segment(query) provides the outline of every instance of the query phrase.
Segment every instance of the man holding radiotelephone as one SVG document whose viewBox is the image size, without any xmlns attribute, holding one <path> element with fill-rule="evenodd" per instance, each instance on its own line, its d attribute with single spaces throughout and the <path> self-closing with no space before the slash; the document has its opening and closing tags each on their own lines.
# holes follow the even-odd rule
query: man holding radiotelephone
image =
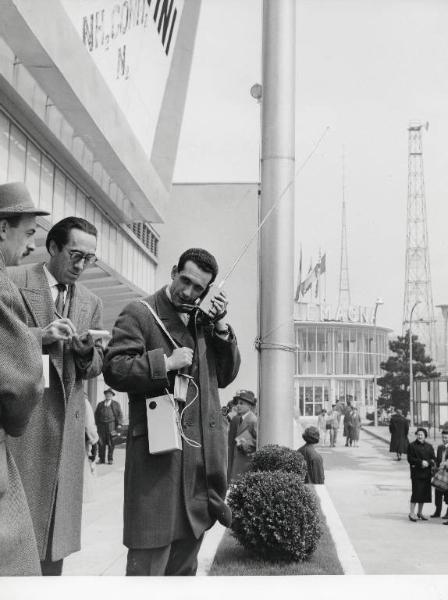
<svg viewBox="0 0 448 600">
<path fill-rule="evenodd" d="M 46 245 L 49 256 L 48 262 L 25 265 L 11 268 L 8 273 L 21 291 L 27 314 L 28 325 L 42 346 L 43 354 L 49 365 L 49 383 L 42 401 L 32 414 L 28 428 L 22 437 L 11 441 L 11 449 L 19 470 L 29 505 L 38 547 L 43 575 L 58 575 L 62 574 L 63 558 L 80 549 L 81 519 L 85 446 L 85 405 L 82 381 L 101 374 L 103 354 L 101 339 L 95 332 L 102 329 L 102 301 L 77 281 L 84 269 L 96 261 L 97 230 L 91 223 L 79 217 L 67 217 L 54 225 L 47 234 Z"/>
<path fill-rule="evenodd" d="M 207 294 L 217 275 L 218 266 L 214 257 L 206 249 L 192 248 L 183 253 L 171 273 L 171 283 L 143 301 L 136 300 L 125 307 L 114 326 L 111 340 L 105 354 L 104 380 L 117 391 L 127 392 L 129 397 L 129 426 L 125 472 L 124 521 L 124 543 L 128 548 L 127 575 L 195 575 L 197 567 L 197 557 L 204 534 L 217 520 L 229 527 L 231 519 L 230 511 L 225 503 L 227 450 L 225 420 L 221 412 L 218 390 L 230 384 L 239 372 L 240 357 L 235 336 L 226 319 L 227 296 L 221 291 L 212 299 L 210 309 L 204 312 L 198 304 Z"/>
</svg>

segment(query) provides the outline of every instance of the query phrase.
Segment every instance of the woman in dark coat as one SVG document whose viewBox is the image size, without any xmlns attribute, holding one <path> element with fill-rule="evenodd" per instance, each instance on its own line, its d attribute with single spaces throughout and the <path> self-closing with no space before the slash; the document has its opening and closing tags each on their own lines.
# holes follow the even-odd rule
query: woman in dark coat
<svg viewBox="0 0 448 600">
<path fill-rule="evenodd" d="M 395 452 L 397 455 L 397 460 L 400 461 L 402 453 L 406 453 L 409 445 L 408 437 L 409 427 L 409 423 L 402 414 L 401 409 L 396 409 L 396 412 L 391 417 L 389 425 L 389 430 L 391 434 L 390 447 L 390 452 Z"/>
<path fill-rule="evenodd" d="M 311 426 L 306 428 L 302 436 L 306 444 L 299 448 L 298 450 L 305 458 L 307 465 L 307 475 L 304 483 L 320 484 L 324 484 L 324 475 L 323 460 L 320 454 L 315 450 L 314 445 L 319 442 L 319 431 L 315 426 Z"/>
<path fill-rule="evenodd" d="M 416 431 L 417 439 L 409 445 L 407 453 L 408 461 L 410 465 L 410 473 L 412 484 L 412 493 L 410 503 L 410 507 L 409 520 L 415 522 L 419 519 L 424 520 L 429 520 L 422 513 L 424 503 L 428 502 L 432 503 L 431 482 L 431 466 L 435 464 L 435 455 L 433 446 L 426 441 L 427 435 L 427 430 L 419 426 Z M 418 511 L 416 516 L 415 512 L 415 506 L 418 502 Z"/>
</svg>

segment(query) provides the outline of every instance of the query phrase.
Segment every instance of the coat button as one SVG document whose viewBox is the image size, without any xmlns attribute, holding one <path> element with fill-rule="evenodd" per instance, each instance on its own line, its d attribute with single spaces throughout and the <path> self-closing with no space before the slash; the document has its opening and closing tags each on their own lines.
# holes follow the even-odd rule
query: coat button
<svg viewBox="0 0 448 600">
<path fill-rule="evenodd" d="M 211 428 L 215 427 L 216 424 L 215 420 L 211 420 L 209 423 L 209 424 Z"/>
<path fill-rule="evenodd" d="M 78 419 L 79 417 L 79 411 L 76 411 L 75 414 L 75 418 Z"/>
</svg>

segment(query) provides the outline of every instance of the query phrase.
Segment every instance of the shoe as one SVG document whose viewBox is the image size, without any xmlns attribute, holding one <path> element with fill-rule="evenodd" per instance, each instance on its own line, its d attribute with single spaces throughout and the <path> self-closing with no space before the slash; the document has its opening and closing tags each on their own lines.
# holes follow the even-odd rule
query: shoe
<svg viewBox="0 0 448 600">
<path fill-rule="evenodd" d="M 105 461 L 104 460 L 100 460 L 99 459 L 98 464 L 105 464 Z"/>
<path fill-rule="evenodd" d="M 440 518 L 441 516 L 441 514 L 437 512 L 436 512 L 429 517 L 434 518 Z M 444 518 L 446 518 L 445 516 Z"/>
<path fill-rule="evenodd" d="M 113 463 L 113 460 L 109 460 L 108 463 L 110 465 L 114 464 Z"/>
<path fill-rule="evenodd" d="M 413 522 L 417 522 L 418 519 L 417 518 L 414 514 L 409 514 L 408 516 L 409 520 Z"/>
<path fill-rule="evenodd" d="M 448 525 L 448 521 L 446 521 L 441 524 L 445 525 Z"/>
<path fill-rule="evenodd" d="M 418 519 L 426 521 L 428 520 L 428 517 L 427 517 L 422 514 L 417 513 L 417 515 Z"/>
</svg>

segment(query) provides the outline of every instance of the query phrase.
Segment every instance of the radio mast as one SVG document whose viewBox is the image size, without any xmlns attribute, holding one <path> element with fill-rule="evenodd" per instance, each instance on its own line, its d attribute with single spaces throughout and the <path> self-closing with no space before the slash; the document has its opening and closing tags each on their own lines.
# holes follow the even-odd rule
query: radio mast
<svg viewBox="0 0 448 600">
<path fill-rule="evenodd" d="M 347 309 L 351 303 L 349 279 L 348 262 L 347 237 L 346 226 L 346 214 L 345 191 L 345 164 L 344 155 L 343 153 L 342 162 L 342 218 L 341 241 L 340 271 L 339 278 L 339 289 L 338 308 L 343 308 Z"/>
<path fill-rule="evenodd" d="M 408 188 L 407 211 L 407 228 L 405 286 L 403 310 L 403 335 L 409 328 L 410 313 L 415 305 L 415 309 L 412 315 L 412 333 L 418 335 L 419 341 L 425 344 L 427 353 L 434 359 L 436 354 L 434 331 L 434 314 L 428 240 L 424 181 L 422 135 L 422 128 L 428 129 L 429 123 L 410 122 L 408 129 Z"/>
</svg>

